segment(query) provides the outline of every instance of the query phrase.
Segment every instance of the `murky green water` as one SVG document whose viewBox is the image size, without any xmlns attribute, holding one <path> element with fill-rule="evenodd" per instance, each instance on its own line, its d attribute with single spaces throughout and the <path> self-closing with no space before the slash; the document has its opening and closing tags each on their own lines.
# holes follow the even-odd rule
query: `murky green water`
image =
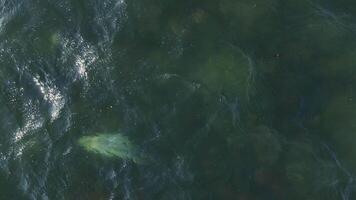
<svg viewBox="0 0 356 200">
<path fill-rule="evenodd" d="M 57 1 L 35 0 L 0 0 L 0 199 L 87 200 L 283 200 L 351 200 L 356 198 L 356 103 L 354 93 L 356 77 L 356 4 L 349 0 L 184 0 L 67 0 Z"/>
</svg>

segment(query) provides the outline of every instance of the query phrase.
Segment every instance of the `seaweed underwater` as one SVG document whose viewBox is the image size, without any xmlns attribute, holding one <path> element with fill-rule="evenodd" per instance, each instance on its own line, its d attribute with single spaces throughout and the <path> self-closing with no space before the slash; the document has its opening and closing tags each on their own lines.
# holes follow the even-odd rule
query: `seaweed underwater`
<svg viewBox="0 0 356 200">
<path fill-rule="evenodd" d="M 140 155 L 138 150 L 136 146 L 125 136 L 119 133 L 115 134 L 108 134 L 102 133 L 95 136 L 84 136 L 79 139 L 78 142 L 85 150 L 96 153 L 102 156 L 112 158 L 120 158 L 124 160 L 131 160 L 137 163 L 144 163 L 144 158 Z"/>
</svg>

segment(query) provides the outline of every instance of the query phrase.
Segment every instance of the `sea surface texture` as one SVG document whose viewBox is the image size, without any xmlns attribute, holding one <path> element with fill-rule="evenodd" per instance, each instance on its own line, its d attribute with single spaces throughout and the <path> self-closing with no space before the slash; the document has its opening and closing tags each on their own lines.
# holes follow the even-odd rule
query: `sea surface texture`
<svg viewBox="0 0 356 200">
<path fill-rule="evenodd" d="M 0 200 L 355 200 L 356 195 L 356 1 L 348 0 L 0 0 Z"/>
</svg>

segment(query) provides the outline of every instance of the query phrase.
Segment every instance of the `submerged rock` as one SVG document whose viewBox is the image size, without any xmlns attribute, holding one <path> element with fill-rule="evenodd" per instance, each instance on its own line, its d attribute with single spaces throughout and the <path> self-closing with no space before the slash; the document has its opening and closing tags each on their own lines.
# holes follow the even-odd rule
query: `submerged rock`
<svg viewBox="0 0 356 200">
<path fill-rule="evenodd" d="M 136 163 L 143 163 L 145 159 L 140 154 L 136 146 L 126 137 L 120 134 L 101 134 L 94 136 L 84 136 L 79 139 L 79 145 L 83 147 L 87 151 L 99 154 L 105 157 L 114 158 L 120 158 L 126 160 L 131 160 Z"/>
</svg>

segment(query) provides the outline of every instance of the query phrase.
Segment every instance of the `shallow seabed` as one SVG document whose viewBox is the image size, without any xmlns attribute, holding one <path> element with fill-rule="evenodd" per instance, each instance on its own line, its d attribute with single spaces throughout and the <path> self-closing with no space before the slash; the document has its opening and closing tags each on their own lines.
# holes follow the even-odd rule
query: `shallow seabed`
<svg viewBox="0 0 356 200">
<path fill-rule="evenodd" d="M 356 200 L 356 90 L 356 1 L 338 0 L 144 0 L 0 0 L 0 199 L 59 200 L 226 200 Z M 100 146 L 89 146 L 97 152 L 112 152 L 120 157 L 107 157 L 87 151 L 78 144 L 81 137 L 99 137 L 101 133 L 121 133 L 125 146 L 135 150 L 135 154 L 148 156 L 149 162 L 141 164 L 125 158 L 133 155 L 126 148 L 100 150 Z"/>
</svg>

